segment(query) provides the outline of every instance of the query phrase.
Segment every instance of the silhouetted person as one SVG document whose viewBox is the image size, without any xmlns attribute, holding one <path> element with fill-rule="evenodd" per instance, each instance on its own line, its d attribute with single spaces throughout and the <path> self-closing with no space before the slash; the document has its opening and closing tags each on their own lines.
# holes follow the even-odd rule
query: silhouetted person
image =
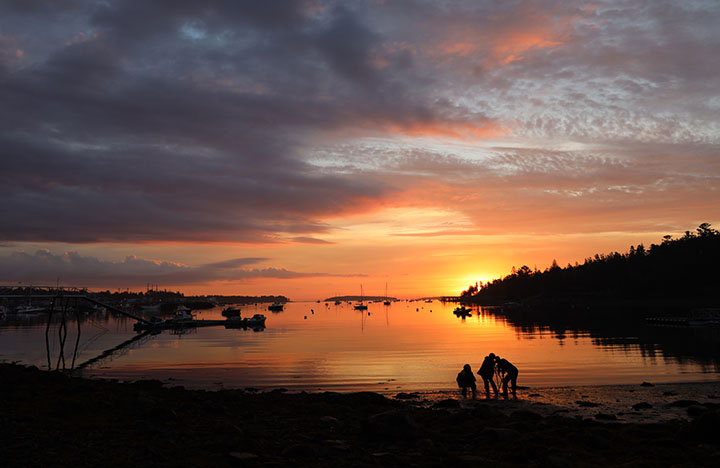
<svg viewBox="0 0 720 468">
<path fill-rule="evenodd" d="M 500 356 L 496 356 L 496 365 L 502 376 L 502 383 L 503 393 L 507 396 L 508 386 L 508 382 L 511 383 L 512 392 L 514 397 L 516 394 L 517 382 L 518 370 L 515 366 L 505 359 L 501 358 Z"/>
<path fill-rule="evenodd" d="M 491 385 L 496 396 L 498 393 L 498 389 L 494 381 L 495 369 L 495 357 L 494 353 L 491 353 L 485 357 L 481 366 L 478 372 L 482 379 L 484 384 L 486 394 L 489 398 L 489 386 Z"/>
<path fill-rule="evenodd" d="M 471 368 L 469 364 L 465 364 L 462 371 L 458 373 L 456 380 L 461 391 L 462 396 L 466 397 L 467 393 L 467 389 L 470 388 L 472 392 L 472 397 L 475 398 L 476 394 L 476 379 L 473 374 Z"/>
</svg>

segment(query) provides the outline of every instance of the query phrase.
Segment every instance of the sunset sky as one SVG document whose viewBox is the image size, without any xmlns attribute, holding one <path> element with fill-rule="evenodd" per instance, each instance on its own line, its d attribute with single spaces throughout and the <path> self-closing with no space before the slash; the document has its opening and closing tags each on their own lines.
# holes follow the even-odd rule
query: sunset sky
<svg viewBox="0 0 720 468">
<path fill-rule="evenodd" d="M 0 0 L 0 284 L 59 284 L 107 289 L 143 289 L 149 283 L 188 294 L 283 294 L 297 301 L 343 294 L 384 295 L 403 297 L 456 294 L 470 284 L 502 276 L 523 264 L 544 270 L 554 259 L 562 266 L 599 253 L 627 250 L 631 244 L 659 242 L 664 234 L 678 235 L 706 221 L 720 226 L 720 4 L 715 1 L 393 1 L 252 1 L 210 0 L 102 1 Z"/>
</svg>

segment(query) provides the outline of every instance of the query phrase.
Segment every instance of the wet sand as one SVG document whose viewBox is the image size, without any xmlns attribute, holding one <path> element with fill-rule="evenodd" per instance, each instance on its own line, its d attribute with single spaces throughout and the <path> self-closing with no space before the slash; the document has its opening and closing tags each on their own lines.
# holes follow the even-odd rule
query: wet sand
<svg viewBox="0 0 720 468">
<path fill-rule="evenodd" d="M 511 395 L 505 400 L 502 395 L 496 397 L 492 394 L 488 399 L 483 391 L 477 395 L 476 401 L 493 404 L 500 409 L 512 410 L 517 406 L 527 407 L 545 416 L 562 415 L 569 417 L 594 418 L 603 421 L 650 423 L 673 421 L 688 421 L 708 408 L 720 407 L 720 382 L 667 383 L 653 384 L 645 382 L 639 384 L 591 386 L 523 388 L 517 391 L 518 400 L 513 400 Z M 471 406 L 475 404 L 471 398 L 463 398 L 456 391 L 419 393 L 421 399 L 430 403 L 447 398 L 457 398 L 463 406 Z"/>
<path fill-rule="evenodd" d="M 159 380 L 129 383 L 82 379 L 10 364 L 0 364 L 0 456 L 3 466 L 435 466 L 476 466 L 487 462 L 497 466 L 569 467 L 574 466 L 714 466 L 720 453 L 720 443 L 713 433 L 720 424 L 720 383 L 586 387 L 519 390 L 519 399 L 463 399 L 455 392 L 400 394 L 389 397 L 369 392 L 347 394 L 266 392 L 234 390 L 207 391 L 166 388 Z"/>
</svg>

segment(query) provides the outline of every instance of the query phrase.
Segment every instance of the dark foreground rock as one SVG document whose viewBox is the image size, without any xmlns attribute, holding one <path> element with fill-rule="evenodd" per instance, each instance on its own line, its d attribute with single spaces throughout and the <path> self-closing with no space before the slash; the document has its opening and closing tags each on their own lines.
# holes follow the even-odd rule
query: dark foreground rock
<svg viewBox="0 0 720 468">
<path fill-rule="evenodd" d="M 720 454 L 718 439 L 712 435 L 720 421 L 717 409 L 706 409 L 693 421 L 650 424 L 627 424 L 555 416 L 545 417 L 528 410 L 518 410 L 509 415 L 482 401 L 425 408 L 368 392 L 351 394 L 224 391 L 190 391 L 179 388 L 166 388 L 156 381 L 121 383 L 73 378 L 62 374 L 0 363 L 0 458 L 3 467 L 50 466 L 254 466 L 311 466 L 328 467 L 351 466 L 475 466 L 486 463 L 496 466 L 552 467 L 561 466 L 714 466 Z"/>
</svg>

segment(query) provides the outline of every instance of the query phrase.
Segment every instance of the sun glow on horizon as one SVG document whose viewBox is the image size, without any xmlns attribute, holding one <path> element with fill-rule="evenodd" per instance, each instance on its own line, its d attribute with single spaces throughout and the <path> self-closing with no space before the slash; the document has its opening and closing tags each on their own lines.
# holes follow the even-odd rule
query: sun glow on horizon
<svg viewBox="0 0 720 468">
<path fill-rule="evenodd" d="M 533 269 L 545 270 L 555 261 L 561 266 L 582 261 L 595 253 L 626 252 L 630 245 L 658 243 L 667 232 L 637 233 L 615 232 L 557 235 L 485 235 L 459 231 L 416 232 L 411 235 L 402 235 L 408 228 L 425 230 L 448 220 L 450 213 L 440 210 L 422 210 L 411 208 L 390 208 L 372 215 L 363 215 L 335 221 L 338 227 L 325 236 L 332 244 L 287 243 L 268 245 L 237 244 L 207 245 L 201 250 L 185 248 L 181 245 L 151 246 L 143 244 L 117 244 L 112 247 L 113 257 L 106 258 L 102 246 L 71 246 L 77 254 L 69 255 L 44 248 L 39 256 L 32 255 L 34 244 L 17 245 L 36 263 L 36 269 L 49 268 L 44 276 L 23 279 L 26 284 L 54 284 L 58 278 L 65 286 L 83 286 L 96 290 L 144 290 L 148 283 L 190 295 L 283 295 L 293 300 L 317 300 L 336 295 L 359 295 L 361 283 L 367 296 L 384 296 L 387 283 L 389 296 L 405 299 L 432 296 L 455 296 L 480 280 L 484 283 L 509 275 L 512 269 L 526 265 Z M 81 275 L 72 280 L 68 276 L 73 268 Z M 82 274 L 82 267 L 91 269 Z"/>
</svg>

